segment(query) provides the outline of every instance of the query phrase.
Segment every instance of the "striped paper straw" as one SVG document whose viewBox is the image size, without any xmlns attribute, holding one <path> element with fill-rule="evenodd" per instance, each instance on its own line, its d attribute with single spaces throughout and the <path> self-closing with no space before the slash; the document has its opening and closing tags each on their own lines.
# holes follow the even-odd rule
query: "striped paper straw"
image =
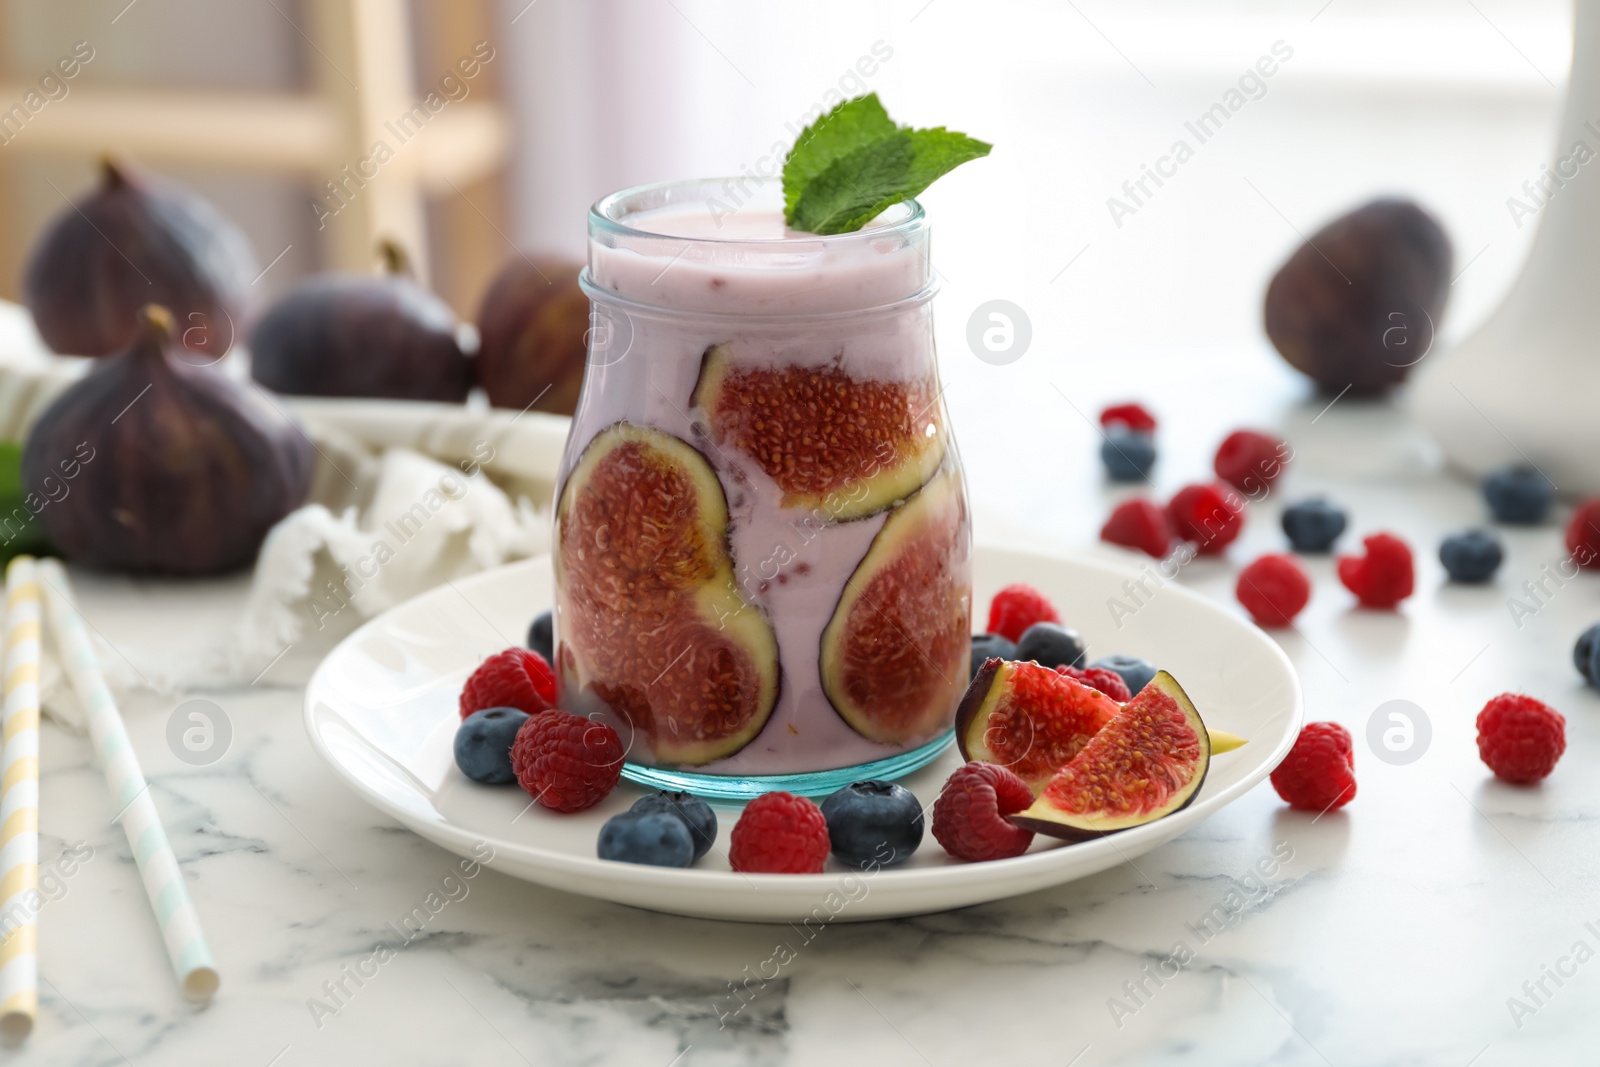
<svg viewBox="0 0 1600 1067">
<path fill-rule="evenodd" d="M 14 1041 L 30 1034 L 38 1013 L 36 944 L 38 897 L 38 802 L 40 603 L 33 558 L 19 555 L 6 567 L 6 597 L 3 719 L 0 723 L 0 851 L 0 963 L 0 1034 Z"/>
<path fill-rule="evenodd" d="M 220 983 L 195 910 L 114 700 L 100 672 L 82 616 L 77 610 L 66 573 L 55 559 L 40 560 L 37 569 L 59 655 L 86 713 L 91 743 L 101 766 L 161 931 L 171 962 L 187 996 L 194 1001 L 209 1001 Z"/>
</svg>

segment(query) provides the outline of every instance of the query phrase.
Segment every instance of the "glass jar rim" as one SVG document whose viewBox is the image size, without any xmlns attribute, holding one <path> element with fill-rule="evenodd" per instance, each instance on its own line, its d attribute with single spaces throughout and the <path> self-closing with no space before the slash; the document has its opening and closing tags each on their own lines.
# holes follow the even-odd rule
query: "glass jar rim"
<svg viewBox="0 0 1600 1067">
<path fill-rule="evenodd" d="M 752 186 L 764 189 L 781 188 L 781 179 L 746 176 L 676 180 L 644 184 L 619 190 L 600 198 L 590 207 L 588 219 L 591 234 L 598 231 L 626 238 L 668 239 L 688 242 L 754 246 L 776 249 L 814 241 L 831 245 L 893 236 L 910 237 L 928 226 L 925 210 L 913 197 L 890 206 L 873 222 L 858 230 L 837 234 L 810 234 L 772 238 L 684 236 L 659 232 L 626 222 L 649 210 L 698 201 L 709 203 L 718 194 L 727 198 L 739 195 L 731 190 Z M 734 211 L 748 201 L 748 196 L 731 205 Z"/>
</svg>

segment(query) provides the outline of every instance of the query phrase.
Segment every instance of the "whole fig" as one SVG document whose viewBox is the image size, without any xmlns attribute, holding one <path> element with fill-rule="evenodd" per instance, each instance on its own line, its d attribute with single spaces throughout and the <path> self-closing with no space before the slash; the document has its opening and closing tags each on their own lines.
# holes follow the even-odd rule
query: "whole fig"
<svg viewBox="0 0 1600 1067">
<path fill-rule="evenodd" d="M 589 326 L 590 302 L 577 283 L 581 265 L 556 259 L 513 257 L 502 269 L 489 288 L 478 313 L 480 345 L 476 360 L 478 379 L 493 406 L 571 414 L 576 408 L 586 362 L 586 334 Z"/>
<path fill-rule="evenodd" d="M 447 304 L 410 278 L 405 254 L 396 243 L 385 242 L 378 248 L 386 269 L 380 277 L 334 272 L 312 276 L 285 295 L 265 313 L 250 335 L 252 375 L 261 385 L 280 393 L 312 396 L 393 398 L 461 402 L 471 388 L 471 364 L 456 340 L 457 318 Z"/>
<path fill-rule="evenodd" d="M 1447 234 L 1434 218 L 1415 203 L 1400 199 L 1377 199 L 1329 223 L 1302 244 L 1273 277 L 1265 296 L 1265 328 L 1269 338 L 1285 359 L 1327 391 L 1377 394 L 1404 380 L 1431 347 L 1445 307 L 1451 278 L 1452 251 Z"/>
<path fill-rule="evenodd" d="M 254 258 L 246 237 L 199 195 L 172 182 L 140 174 L 109 160 L 101 164 L 101 184 L 95 192 L 61 211 L 43 231 L 24 270 L 23 293 L 40 335 L 54 352 L 98 357 L 126 348 L 139 332 L 139 309 L 152 302 L 171 309 L 187 346 L 212 361 L 226 354 L 245 325 L 250 284 L 257 272 Z"/>
<path fill-rule="evenodd" d="M 179 357 L 171 313 L 153 305 L 141 311 L 141 332 L 126 351 L 101 361 L 42 412 L 28 435 L 22 458 L 23 484 L 38 505 L 37 519 L 65 556 L 94 567 L 136 573 L 199 575 L 223 573 L 251 563 L 269 529 L 307 497 L 312 471 L 312 445 L 298 427 L 264 398 L 215 369 Z"/>
</svg>

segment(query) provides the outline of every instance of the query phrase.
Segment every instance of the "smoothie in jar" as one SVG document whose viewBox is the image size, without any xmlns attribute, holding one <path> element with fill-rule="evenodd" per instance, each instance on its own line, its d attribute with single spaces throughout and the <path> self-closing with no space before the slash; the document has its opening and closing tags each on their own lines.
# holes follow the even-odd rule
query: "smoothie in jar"
<svg viewBox="0 0 1600 1067">
<path fill-rule="evenodd" d="M 859 231 L 825 237 L 785 229 L 778 185 L 743 182 L 742 204 L 732 208 L 723 182 L 686 182 L 627 191 L 601 200 L 591 212 L 589 265 L 583 280 L 594 306 L 590 361 L 562 467 L 556 519 L 556 665 L 564 708 L 611 721 L 628 747 L 630 777 L 729 796 L 775 786 L 799 788 L 854 780 L 862 769 L 904 771 L 938 754 L 968 679 L 971 537 L 965 487 L 941 395 L 933 344 L 927 222 L 914 200 L 899 204 Z"/>
</svg>

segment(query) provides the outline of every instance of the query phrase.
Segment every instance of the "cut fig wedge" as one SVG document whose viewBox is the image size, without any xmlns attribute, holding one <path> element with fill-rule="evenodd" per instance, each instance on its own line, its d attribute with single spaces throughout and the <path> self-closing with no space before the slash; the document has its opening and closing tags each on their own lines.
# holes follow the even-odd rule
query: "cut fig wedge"
<svg viewBox="0 0 1600 1067">
<path fill-rule="evenodd" d="M 962 757 L 1004 766 L 1027 783 L 1036 796 L 1062 767 L 1076 757 L 1096 734 L 1119 714 L 1122 705 L 1099 691 L 1032 661 L 1017 662 L 991 658 L 984 663 L 966 691 L 957 713 L 956 734 Z"/>
<path fill-rule="evenodd" d="M 776 704 L 779 681 L 777 644 L 769 621 L 738 592 L 727 544 L 728 511 L 720 481 L 702 455 L 679 439 L 647 427 L 620 422 L 599 433 L 586 448 L 563 489 L 557 508 L 558 655 L 563 700 L 580 709 L 591 694 L 626 721 L 658 761 L 696 766 L 734 755 L 762 731 Z"/>
<path fill-rule="evenodd" d="M 1083 747 L 1082 751 L 1050 780 L 1032 806 L 1010 818 L 1022 828 L 1071 841 L 1086 840 L 1153 822 L 1189 805 L 1204 782 L 1211 754 L 1210 736 L 1199 714 L 1172 675 L 1162 671 Z"/>
<path fill-rule="evenodd" d="M 946 448 L 936 379 L 907 382 L 856 378 L 834 363 L 821 366 L 745 366 L 734 358 L 731 345 L 723 344 L 707 348 L 691 402 L 700 410 L 711 438 L 721 447 L 736 449 L 754 461 L 782 490 L 782 507 L 807 509 L 826 522 L 846 521 L 876 514 L 904 500 L 926 483 L 940 467 Z"/>
<path fill-rule="evenodd" d="M 970 668 L 971 594 L 966 504 L 959 476 L 949 470 L 890 513 L 849 580 L 821 639 L 820 670 L 824 690 L 834 708 L 854 730 L 871 740 L 897 744 L 930 739 L 949 727 Z"/>
</svg>

